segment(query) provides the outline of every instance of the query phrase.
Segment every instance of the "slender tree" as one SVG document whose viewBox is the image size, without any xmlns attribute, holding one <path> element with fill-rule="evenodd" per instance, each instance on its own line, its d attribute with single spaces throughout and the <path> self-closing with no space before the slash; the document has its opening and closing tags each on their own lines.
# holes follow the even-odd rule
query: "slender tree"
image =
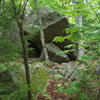
<svg viewBox="0 0 100 100">
<path fill-rule="evenodd" d="M 21 15 L 20 16 L 20 12 L 17 12 L 17 8 L 14 0 L 11 0 L 12 4 L 13 12 L 15 18 L 19 28 L 21 41 L 23 52 L 23 57 L 25 69 L 26 75 L 26 81 L 29 88 L 31 87 L 30 76 L 29 68 L 28 61 L 28 56 L 27 45 L 24 33 L 23 26 L 25 14 L 25 10 L 27 5 L 28 0 L 24 1 L 23 5 L 24 5 Z M 30 88 L 28 91 L 28 100 L 32 100 L 32 92 Z"/>
<path fill-rule="evenodd" d="M 84 54 L 84 49 L 80 46 L 83 45 L 83 41 L 80 40 L 78 44 L 78 59 L 82 57 Z M 79 12 L 79 14 L 75 15 L 76 24 L 80 26 L 83 26 L 82 19 L 82 12 Z M 78 9 L 82 9 L 81 5 L 80 7 L 76 7 L 77 4 L 81 4 L 80 0 L 72 0 L 74 6 L 74 10 L 77 14 L 78 13 Z M 82 35 L 84 33 L 78 32 L 78 34 Z"/>
<path fill-rule="evenodd" d="M 49 61 L 49 58 L 47 50 L 45 44 L 45 37 L 44 32 L 42 26 L 41 14 L 39 13 L 40 9 L 39 10 L 38 0 L 34 0 L 34 2 L 36 9 L 38 19 L 40 28 L 40 33 L 41 41 L 43 49 L 43 52 L 45 59 L 46 62 Z"/>
</svg>

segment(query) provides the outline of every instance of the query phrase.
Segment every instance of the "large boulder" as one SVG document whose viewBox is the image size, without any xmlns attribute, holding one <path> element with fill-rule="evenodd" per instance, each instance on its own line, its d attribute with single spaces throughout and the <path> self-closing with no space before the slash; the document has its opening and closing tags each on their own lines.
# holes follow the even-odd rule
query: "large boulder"
<svg viewBox="0 0 100 100">
<path fill-rule="evenodd" d="M 7 71 L 0 71 L 0 98 L 1 96 L 1 95 L 8 94 L 16 90 L 17 86 L 16 88 L 17 85 L 15 85 L 11 74 Z"/>
<path fill-rule="evenodd" d="M 66 36 L 66 32 L 65 34 L 64 29 L 69 27 L 69 24 L 67 18 L 63 16 L 60 16 L 60 14 L 56 12 L 51 12 L 51 9 L 47 7 L 48 8 L 41 8 L 39 13 L 41 14 L 42 23 L 42 27 L 45 35 L 45 42 L 47 43 L 51 43 L 54 38 L 54 37 L 59 36 Z M 34 14 L 32 14 L 28 16 L 26 21 L 24 25 L 25 34 L 30 35 L 29 37 L 31 37 L 31 45 L 32 43 L 31 47 L 34 46 L 32 47 L 37 49 L 35 50 L 40 52 L 38 52 L 39 55 L 42 50 L 42 46 L 41 42 L 40 35 L 39 31 L 40 29 L 37 16 L 34 12 Z M 54 44 L 62 50 L 64 50 L 64 46 L 65 46 L 72 43 L 72 42 L 66 39 L 64 42 L 60 43 L 55 43 L 54 41 Z M 74 60 L 76 59 L 76 55 L 73 53 L 71 53 L 67 56 L 69 56 L 69 59 Z M 58 59 L 63 59 L 61 58 L 60 58 Z M 30 44 L 30 41 L 29 42 Z"/>
</svg>

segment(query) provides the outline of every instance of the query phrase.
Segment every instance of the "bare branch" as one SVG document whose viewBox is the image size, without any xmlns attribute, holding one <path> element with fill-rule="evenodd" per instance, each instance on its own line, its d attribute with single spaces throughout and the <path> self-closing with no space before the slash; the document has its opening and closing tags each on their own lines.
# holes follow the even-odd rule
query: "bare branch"
<svg viewBox="0 0 100 100">
<path fill-rule="evenodd" d="M 72 75 L 81 63 L 80 61 L 79 64 L 76 65 L 72 71 L 71 73 L 70 71 L 70 73 L 67 77 L 63 82 L 61 86 L 60 87 L 64 85 L 66 81 L 67 83 L 68 80 Z"/>
</svg>

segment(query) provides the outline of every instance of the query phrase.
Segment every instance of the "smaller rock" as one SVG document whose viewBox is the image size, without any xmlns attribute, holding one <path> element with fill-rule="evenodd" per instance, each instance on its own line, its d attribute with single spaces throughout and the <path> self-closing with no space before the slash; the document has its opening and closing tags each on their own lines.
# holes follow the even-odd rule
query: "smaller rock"
<svg viewBox="0 0 100 100">
<path fill-rule="evenodd" d="M 65 54 L 60 54 L 58 53 L 63 51 L 58 47 L 52 43 L 48 43 L 47 45 L 46 43 L 46 47 L 48 51 L 50 59 L 51 60 L 54 62 L 62 63 L 63 62 L 69 61 L 69 59 L 67 55 Z"/>
</svg>

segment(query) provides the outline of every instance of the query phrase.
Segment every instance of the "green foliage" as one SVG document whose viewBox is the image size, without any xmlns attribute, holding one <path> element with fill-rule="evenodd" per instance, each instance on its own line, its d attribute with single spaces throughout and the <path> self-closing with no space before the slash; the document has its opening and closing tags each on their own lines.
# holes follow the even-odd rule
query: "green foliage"
<svg viewBox="0 0 100 100">
<path fill-rule="evenodd" d="M 86 34 L 85 33 L 83 38 L 84 42 L 84 45 L 83 46 L 85 50 L 86 54 L 87 55 L 84 55 L 82 59 L 84 60 L 84 58 L 87 60 L 98 60 L 99 62 L 99 59 L 98 59 L 100 56 L 100 36 L 99 32 L 100 34 L 99 30 L 95 30 L 97 31 L 89 32 Z"/>
<path fill-rule="evenodd" d="M 3 67 L 2 69 L 3 73 L 0 74 L 0 79 L 1 77 L 0 81 L 3 81 L 1 82 L 0 83 L 0 93 L 2 92 L 5 94 L 1 95 L 0 96 L 3 100 L 27 100 L 27 91 L 31 88 L 29 88 L 24 84 L 26 83 L 25 79 L 24 70 L 22 73 L 22 68 L 20 68 L 22 65 L 23 64 L 16 61 L 14 62 L 9 62 L 9 66 L 6 67 L 8 68 L 3 70 Z M 43 91 L 45 87 L 48 82 L 49 78 L 49 75 L 43 66 L 43 64 L 41 63 L 35 63 L 34 65 L 34 63 L 31 65 L 32 67 L 30 71 L 31 79 L 31 87 L 33 95 L 33 97 L 34 99 L 36 95 L 41 92 L 42 93 L 45 95 L 46 95 Z M 10 73 L 8 73 L 8 70 L 10 70 Z M 10 76 L 13 75 L 15 76 Z M 7 95 L 6 93 L 7 91 Z"/>
<path fill-rule="evenodd" d="M 60 74 L 55 74 L 55 78 L 59 78 L 57 79 L 64 77 Z"/>
<path fill-rule="evenodd" d="M 21 63 L 16 61 L 14 61 L 10 62 L 0 63 L 0 69 L 1 71 L 5 71 L 11 68 L 19 68 L 21 65 Z"/>
<path fill-rule="evenodd" d="M 69 50 L 65 50 L 57 53 L 60 54 L 69 54 L 71 52 L 76 51 L 73 49 Z"/>
<path fill-rule="evenodd" d="M 72 26 L 74 27 L 66 28 L 65 30 L 66 34 L 73 33 L 77 32 L 79 30 L 79 26 Z"/>
<path fill-rule="evenodd" d="M 80 40 L 81 40 L 81 38 L 80 34 L 74 33 L 75 34 L 71 34 L 65 37 L 67 39 L 73 41 L 71 42 L 76 42 Z"/>
<path fill-rule="evenodd" d="M 12 72 L 11 71 L 13 71 L 13 73 L 16 73 L 16 72 L 14 72 L 14 70 L 17 70 L 18 71 L 17 69 L 19 69 L 21 65 L 21 63 L 16 61 L 8 62 L 4 64 L 0 64 L 0 98 L 2 98 L 2 100 L 22 100 L 21 98 L 24 98 L 23 100 L 28 96 L 25 96 L 26 94 L 25 94 L 26 92 L 25 92 L 27 90 L 23 91 L 24 87 L 23 86 L 24 86 L 24 84 L 21 86 L 21 88 L 20 88 L 20 85 L 16 83 L 14 80 L 14 77 L 17 77 L 17 76 L 12 76 Z M 16 79 L 18 81 L 18 83 L 22 84 L 19 81 L 20 81 L 20 78 L 18 78 L 18 80 Z M 16 75 L 16 74 L 13 74 L 13 75 Z M 22 91 L 22 92 L 19 92 Z M 18 95 L 20 95 L 18 96 Z M 25 98 L 24 97 L 25 96 Z M 21 76 L 20 76 L 21 77 Z M 18 91 L 18 92 L 17 92 Z"/>
<path fill-rule="evenodd" d="M 62 87 L 61 87 L 57 89 L 58 91 L 59 92 L 63 92 L 64 88 Z"/>
<path fill-rule="evenodd" d="M 84 93 L 79 93 L 78 96 L 80 97 L 77 97 L 81 100 L 88 100 L 90 98 Z"/>
<path fill-rule="evenodd" d="M 64 92 L 73 96 L 73 98 L 76 98 L 76 100 L 95 100 L 96 98 L 95 97 L 97 94 L 96 89 L 96 87 L 100 85 L 100 82 L 99 85 L 95 85 L 99 83 L 97 82 L 92 81 L 95 80 L 95 76 L 97 75 L 93 75 L 94 68 L 89 67 L 91 68 L 89 68 L 82 68 L 77 70 L 78 73 L 77 80 L 73 82 L 69 83 L 68 87 L 69 85 L 69 87 L 65 89 L 63 89 Z M 96 95 L 93 97 L 91 99 L 91 95 Z M 92 93 L 89 92 L 90 90 L 91 92 Z M 95 88 L 93 88 L 94 86 Z"/>
<path fill-rule="evenodd" d="M 65 38 L 62 36 L 58 36 L 54 38 L 53 41 L 54 42 L 64 42 Z"/>
<path fill-rule="evenodd" d="M 2 100 L 23 100 L 27 99 L 27 95 L 26 94 L 29 89 L 27 86 L 25 86 L 21 87 L 21 88 L 14 91 L 8 94 L 2 95 L 1 98 L 2 96 Z M 15 87 L 15 86 L 14 85 L 14 87 Z M 11 88 L 12 88 L 12 87 L 11 86 Z M 7 91 L 7 90 L 6 89 L 6 91 Z"/>
<path fill-rule="evenodd" d="M 31 70 L 32 75 L 31 76 L 31 80 L 34 80 L 32 82 L 32 86 L 31 86 L 33 90 L 33 96 L 34 98 L 37 94 L 38 93 L 42 93 L 49 79 L 50 78 L 48 73 L 45 69 L 41 63 L 37 63 L 32 65 L 34 65 L 34 67 L 32 71 Z M 36 67 L 35 68 L 35 66 L 36 66 Z"/>
<path fill-rule="evenodd" d="M 41 92 L 44 97 L 50 98 L 50 94 L 49 96 L 46 92 L 46 89 L 42 89 Z"/>
<path fill-rule="evenodd" d="M 71 40 L 71 41 L 75 42 L 80 40 L 81 39 L 81 35 L 75 32 L 78 32 L 79 28 L 79 26 L 75 26 L 65 29 L 66 34 L 68 34 L 68 35 L 64 37 L 62 36 L 58 36 L 53 39 L 53 42 L 64 42 L 65 39 Z M 70 33 L 70 34 L 69 35 L 69 33 Z"/>
<path fill-rule="evenodd" d="M 8 69 L 8 66 L 4 64 L 0 64 L 0 70 L 4 70 L 3 71 Z"/>
<path fill-rule="evenodd" d="M 51 61 L 43 61 L 42 63 L 46 66 L 48 67 L 53 65 L 55 63 Z"/>
<path fill-rule="evenodd" d="M 79 92 L 79 88 L 74 86 L 73 86 L 70 88 L 64 89 L 64 92 L 68 94 L 73 94 Z"/>
<path fill-rule="evenodd" d="M 19 52 L 18 54 L 19 50 L 19 49 L 16 44 L 14 44 L 11 40 L 7 39 L 5 38 L 7 37 L 0 37 L 0 49 L 1 47 L 0 54 L 0 62 L 2 62 L 6 61 L 6 62 L 11 60 L 20 56 Z"/>
</svg>

